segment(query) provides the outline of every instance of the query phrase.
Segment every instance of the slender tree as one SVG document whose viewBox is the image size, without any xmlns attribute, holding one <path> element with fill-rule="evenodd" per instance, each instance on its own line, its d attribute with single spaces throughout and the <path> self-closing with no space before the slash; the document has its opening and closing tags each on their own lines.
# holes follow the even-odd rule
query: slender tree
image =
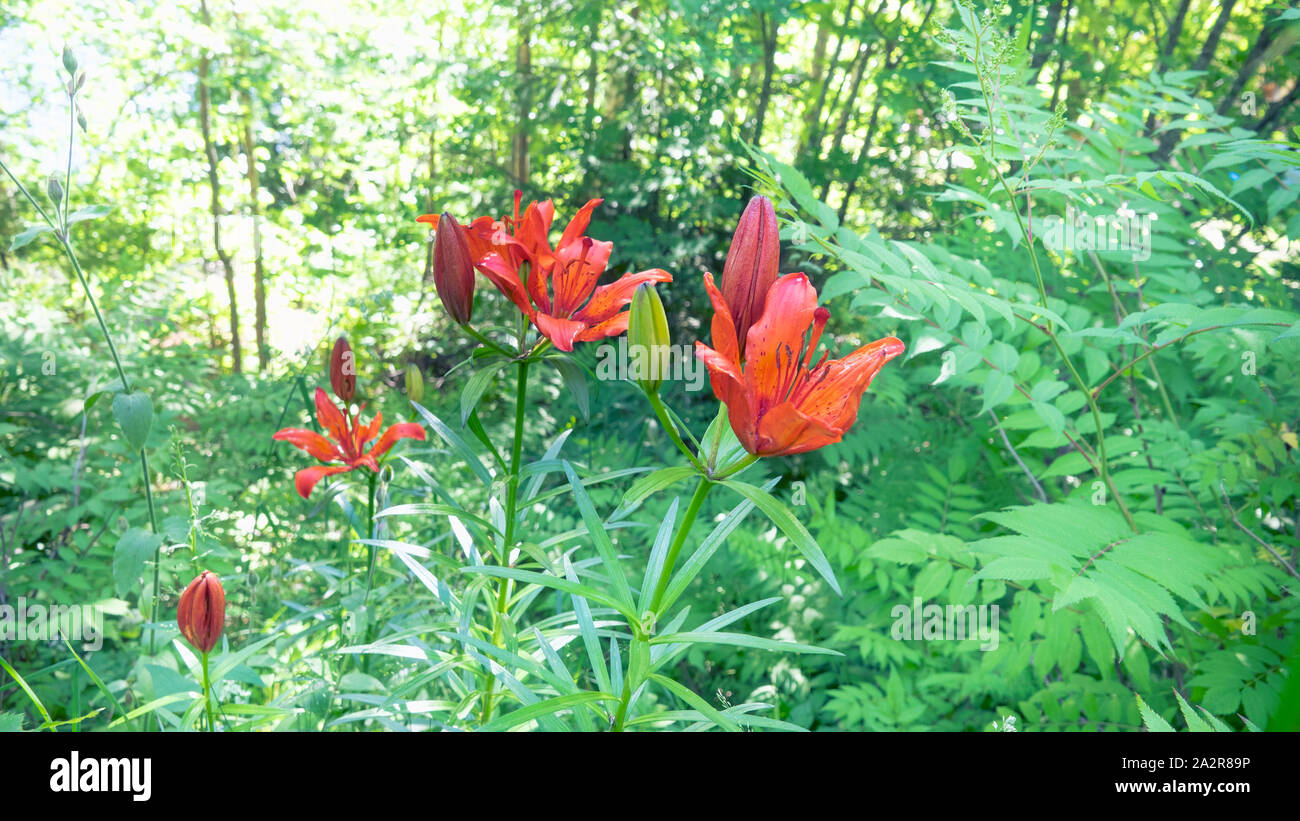
<svg viewBox="0 0 1300 821">
<path fill-rule="evenodd" d="M 207 173 L 210 190 L 210 208 L 214 249 L 223 269 L 229 304 L 232 367 L 235 373 L 242 373 L 242 350 L 240 340 L 238 306 L 235 285 L 235 273 L 231 257 L 222 245 L 221 224 L 222 208 L 220 200 L 219 160 L 212 133 L 211 96 L 210 92 L 212 59 L 208 50 L 204 48 L 200 54 L 198 90 L 200 109 L 200 123 L 207 163 Z M 211 17 L 205 0 L 200 0 L 201 19 L 204 26 L 211 29 Z"/>
</svg>

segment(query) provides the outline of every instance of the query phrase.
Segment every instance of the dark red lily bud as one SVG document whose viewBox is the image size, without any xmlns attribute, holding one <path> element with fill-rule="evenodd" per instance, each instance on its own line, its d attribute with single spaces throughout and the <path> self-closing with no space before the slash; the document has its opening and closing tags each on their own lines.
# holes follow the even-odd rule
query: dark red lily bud
<svg viewBox="0 0 1300 821">
<path fill-rule="evenodd" d="M 355 394 L 356 386 L 356 371 L 354 354 L 348 343 L 344 337 L 338 337 L 331 354 L 329 371 L 331 386 L 336 396 L 345 403 L 350 402 Z"/>
<path fill-rule="evenodd" d="M 205 570 L 187 586 L 180 598 L 177 611 L 177 622 L 182 635 L 194 648 L 202 653 L 208 653 L 217 643 L 223 631 L 225 616 L 225 598 L 224 591 L 216 575 Z"/>
<path fill-rule="evenodd" d="M 439 219 L 433 249 L 433 274 L 436 290 L 448 314 L 458 323 L 467 323 L 471 318 L 475 283 L 474 268 L 465 231 L 449 213 L 443 213 Z"/>
<path fill-rule="evenodd" d="M 762 314 L 767 292 L 778 276 L 779 258 L 779 227 L 772 202 L 763 196 L 754 196 L 742 214 L 732 241 L 722 273 L 721 291 L 735 325 L 741 356 L 745 351 L 747 332 Z"/>
</svg>

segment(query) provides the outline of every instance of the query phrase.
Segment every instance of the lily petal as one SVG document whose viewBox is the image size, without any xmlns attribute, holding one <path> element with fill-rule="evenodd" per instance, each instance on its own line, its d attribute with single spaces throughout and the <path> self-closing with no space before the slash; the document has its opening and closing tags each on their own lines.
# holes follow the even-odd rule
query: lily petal
<svg viewBox="0 0 1300 821">
<path fill-rule="evenodd" d="M 341 447 L 341 451 L 346 458 L 354 455 L 351 451 L 346 418 L 343 414 L 334 404 L 323 389 L 318 387 L 315 393 L 315 403 L 317 410 L 318 422 Z"/>
<path fill-rule="evenodd" d="M 367 426 L 356 426 L 357 435 L 356 438 L 356 452 L 359 453 L 363 452 L 367 444 L 377 436 L 382 426 L 382 413 L 377 413 L 376 415 Z"/>
<path fill-rule="evenodd" d="M 714 311 L 711 326 L 711 340 L 715 349 L 728 360 L 739 364 L 739 352 L 738 339 L 733 317 L 724 297 L 715 284 L 711 273 L 705 273 L 704 278 L 705 287 Z"/>
<path fill-rule="evenodd" d="M 386 454 L 398 440 L 409 438 L 424 441 L 426 437 L 423 428 L 419 423 L 397 423 L 386 430 L 375 445 L 365 456 L 372 460 L 376 460 Z"/>
<path fill-rule="evenodd" d="M 317 466 L 299 470 L 295 475 L 295 487 L 302 498 L 308 499 L 316 483 L 326 476 L 353 471 L 353 467 L 349 465 L 339 466 Z"/>
<path fill-rule="evenodd" d="M 594 240 L 584 237 L 578 244 L 578 255 L 568 259 L 557 257 L 553 285 L 555 293 L 555 305 L 552 313 L 559 316 L 571 316 L 590 296 L 604 270 L 604 262 L 597 266 L 592 262 L 592 254 L 597 244 Z M 603 258 L 608 259 L 608 248 Z M 602 244 L 612 247 L 612 242 Z"/>
<path fill-rule="evenodd" d="M 587 328 L 586 323 L 572 319 L 558 318 L 539 311 L 533 315 L 533 321 L 540 332 L 554 343 L 559 350 L 567 352 L 572 352 L 577 336 Z"/>
<path fill-rule="evenodd" d="M 847 429 L 856 418 L 862 396 L 876 375 L 887 362 L 904 352 L 905 345 L 895 337 L 886 337 L 860 348 L 842 359 L 830 361 L 815 369 L 791 397 L 791 403 L 797 406 L 802 414 L 835 428 Z"/>
<path fill-rule="evenodd" d="M 756 453 L 756 422 L 757 417 L 752 397 L 739 364 L 731 359 L 697 341 L 695 345 L 696 357 L 701 360 L 710 371 L 710 381 L 716 397 L 727 406 L 729 422 L 738 439 L 749 453 Z"/>
<path fill-rule="evenodd" d="M 569 245 L 578 242 L 583 236 L 590 223 L 592 211 L 604 201 L 600 198 L 590 199 L 575 215 L 566 227 L 556 248 L 561 251 Z"/>
<path fill-rule="evenodd" d="M 530 317 L 534 309 L 527 292 L 519 278 L 517 268 L 513 268 L 495 251 L 475 263 L 476 268 L 487 277 L 498 290 L 515 304 L 523 314 Z"/>
<path fill-rule="evenodd" d="M 806 332 L 812 323 L 817 297 L 816 291 L 802 272 L 783 275 L 773 284 L 766 297 L 762 316 L 750 328 L 747 335 L 745 373 L 756 403 L 756 409 L 759 416 L 784 401 L 801 364 Z"/>
<path fill-rule="evenodd" d="M 317 459 L 324 461 L 336 461 L 343 460 L 344 456 L 330 440 L 315 431 L 298 428 L 285 428 L 273 434 L 272 439 L 278 441 L 287 441 Z"/>
<path fill-rule="evenodd" d="M 812 417 L 804 413 L 792 403 L 786 402 L 771 409 L 759 419 L 755 453 L 762 456 L 797 454 L 820 448 L 840 441 L 851 420 L 845 426 L 830 426 L 824 420 Z"/>
<path fill-rule="evenodd" d="M 650 269 L 633 274 L 626 274 L 614 282 L 595 289 L 590 300 L 573 318 L 587 325 L 597 325 L 611 318 L 621 309 L 630 303 L 637 287 L 643 283 L 654 282 L 672 282 L 673 275 L 661 269 Z"/>
<path fill-rule="evenodd" d="M 609 337 L 617 336 L 627 331 L 630 319 L 630 311 L 625 311 L 607 320 L 584 330 L 575 337 L 575 341 L 580 342 L 593 341 Z"/>
</svg>

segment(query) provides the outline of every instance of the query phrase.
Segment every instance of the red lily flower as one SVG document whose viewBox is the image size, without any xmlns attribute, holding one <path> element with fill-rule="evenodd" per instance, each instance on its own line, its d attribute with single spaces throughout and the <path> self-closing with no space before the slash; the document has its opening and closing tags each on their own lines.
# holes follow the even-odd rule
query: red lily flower
<svg viewBox="0 0 1300 821">
<path fill-rule="evenodd" d="M 696 341 L 696 355 L 707 365 L 714 394 L 728 407 L 730 424 L 742 445 L 751 455 L 768 456 L 802 453 L 839 441 L 855 421 L 862 395 L 884 364 L 904 351 L 904 344 L 893 336 L 875 341 L 841 359 L 828 361 L 829 352 L 812 368 L 808 366 L 830 314 L 826 308 L 817 306 L 817 293 L 803 273 L 790 273 L 776 280 L 766 294 L 762 315 L 748 330 L 743 370 L 735 323 L 726 301 L 709 274 L 705 274 L 705 285 L 715 312 L 711 326 L 713 349 Z"/>
<path fill-rule="evenodd" d="M 205 570 L 185 588 L 180 597 L 177 609 L 177 624 L 184 638 L 196 649 L 203 653 L 208 653 L 215 647 L 223 631 L 226 607 L 224 590 L 217 576 L 209 571 Z"/>
<path fill-rule="evenodd" d="M 638 284 L 672 281 L 672 274 L 658 268 L 625 275 L 614 282 L 597 287 L 596 283 L 605 271 L 614 243 L 585 237 L 593 209 L 604 200 L 594 198 L 585 204 L 568 224 L 554 249 L 548 239 L 555 213 L 552 201 L 530 203 L 521 215 L 519 209 L 523 193 L 516 191 L 514 217 L 478 217 L 465 228 L 474 264 L 558 349 L 572 352 L 575 342 L 590 341 L 623 333 L 627 328 L 629 313 L 623 310 L 631 301 Z"/>
<path fill-rule="evenodd" d="M 368 425 L 359 425 L 359 415 L 349 418 L 335 406 L 324 390 L 318 387 L 314 393 L 319 425 L 329 434 L 329 438 L 311 430 L 296 428 L 287 428 L 274 433 L 272 439 L 279 441 L 287 441 L 323 462 L 343 462 L 343 464 L 316 466 L 298 471 L 295 476 L 295 488 L 304 499 L 308 498 L 316 483 L 324 477 L 367 467 L 377 472 L 379 468 L 378 460 L 400 439 L 409 438 L 423 441 L 426 437 L 422 426 L 416 423 L 399 423 L 389 427 L 380 437 L 379 432 L 382 425 L 382 414 L 378 414 Z M 365 446 L 377 437 L 378 441 L 368 451 Z"/>
</svg>

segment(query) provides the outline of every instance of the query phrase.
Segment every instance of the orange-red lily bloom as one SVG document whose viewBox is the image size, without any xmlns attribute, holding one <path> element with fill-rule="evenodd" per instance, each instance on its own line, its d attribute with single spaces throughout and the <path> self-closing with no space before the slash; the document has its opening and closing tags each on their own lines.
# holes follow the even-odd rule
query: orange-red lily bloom
<svg viewBox="0 0 1300 821">
<path fill-rule="evenodd" d="M 696 354 L 708 367 L 714 394 L 727 406 L 732 430 L 749 454 L 773 456 L 810 451 L 839 441 L 855 421 L 862 395 L 885 363 L 905 351 L 903 343 L 892 336 L 875 341 L 841 359 L 827 361 L 828 353 L 813 367 L 809 363 L 831 313 L 817 304 L 817 293 L 803 273 L 791 273 L 778 278 L 766 294 L 762 314 L 748 330 L 743 368 L 735 323 L 726 301 L 709 274 L 705 274 L 705 285 L 715 312 L 711 324 L 713 349 L 697 341 Z"/>
<path fill-rule="evenodd" d="M 315 466 L 298 471 L 295 476 L 295 487 L 303 499 L 308 498 L 316 483 L 326 476 L 348 472 L 363 467 L 379 471 L 378 461 L 399 439 L 410 438 L 423 441 L 425 437 L 423 427 L 416 423 L 397 423 L 378 435 L 382 424 L 382 414 L 378 414 L 368 425 L 359 424 L 359 415 L 349 418 L 336 407 L 324 390 L 318 387 L 314 396 L 320 426 L 329 434 L 329 438 L 314 431 L 298 428 L 287 428 L 274 433 L 272 439 L 279 441 L 287 441 L 323 462 L 340 462 L 344 464 Z M 378 436 L 378 441 L 367 450 L 366 446 Z"/>
<path fill-rule="evenodd" d="M 516 191 L 514 217 L 478 217 L 465 228 L 474 264 L 559 350 L 572 351 L 575 343 L 619 335 L 627 329 L 629 314 L 624 308 L 629 305 L 638 285 L 646 282 L 671 282 L 672 274 L 658 268 L 625 275 L 614 282 L 596 287 L 612 253 L 613 243 L 585 237 L 593 209 L 603 201 L 599 198 L 588 201 L 568 224 L 553 249 L 548 241 L 555 212 L 552 201 L 533 202 L 520 214 L 521 192 Z"/>
<path fill-rule="evenodd" d="M 177 610 L 177 623 L 182 635 L 194 648 L 202 653 L 208 653 L 214 648 L 223 631 L 225 616 L 225 594 L 217 575 L 205 570 L 191 582 L 181 594 Z"/>
</svg>

